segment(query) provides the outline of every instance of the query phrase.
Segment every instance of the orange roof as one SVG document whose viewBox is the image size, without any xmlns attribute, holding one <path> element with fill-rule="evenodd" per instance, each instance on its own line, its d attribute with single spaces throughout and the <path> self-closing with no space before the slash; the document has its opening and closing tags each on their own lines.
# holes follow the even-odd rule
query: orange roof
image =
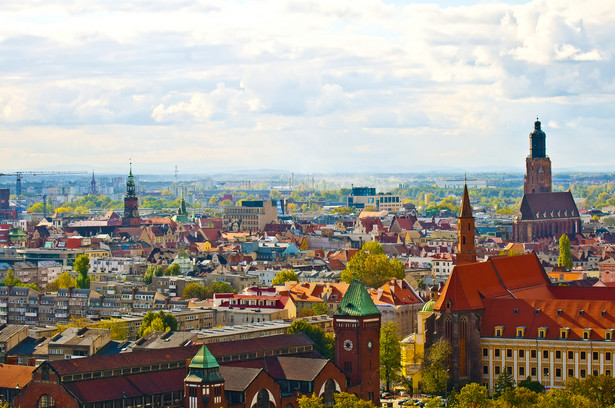
<svg viewBox="0 0 615 408">
<path fill-rule="evenodd" d="M 423 302 L 406 281 L 399 279 L 393 279 L 377 289 L 370 289 L 369 292 L 372 299 L 375 305 L 390 305 L 394 306 L 411 304 L 422 303 Z"/>
<path fill-rule="evenodd" d="M 37 368 L 34 366 L 25 366 L 4 364 L 0 364 L 0 388 L 13 388 L 13 389 L 18 387 L 22 388 L 30 382 L 32 378 L 32 372 Z"/>
</svg>

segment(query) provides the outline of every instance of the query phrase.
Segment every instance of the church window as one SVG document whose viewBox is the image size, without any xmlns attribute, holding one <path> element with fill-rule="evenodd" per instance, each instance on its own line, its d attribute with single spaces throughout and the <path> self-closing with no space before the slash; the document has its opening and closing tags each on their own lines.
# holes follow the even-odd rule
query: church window
<svg viewBox="0 0 615 408">
<path fill-rule="evenodd" d="M 49 395 L 47 394 L 43 394 L 39 399 L 37 403 L 37 408 L 55 408 L 56 406 L 54 399 Z"/>
</svg>

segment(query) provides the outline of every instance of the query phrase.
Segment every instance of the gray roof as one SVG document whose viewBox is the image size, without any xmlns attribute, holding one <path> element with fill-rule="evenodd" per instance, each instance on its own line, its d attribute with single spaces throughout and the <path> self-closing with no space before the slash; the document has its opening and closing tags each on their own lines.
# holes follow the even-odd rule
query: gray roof
<svg viewBox="0 0 615 408">
<path fill-rule="evenodd" d="M 245 391 L 263 369 L 257 368 L 250 368 L 227 366 L 221 366 L 219 369 L 220 373 L 225 381 L 224 388 L 228 391 Z"/>
</svg>

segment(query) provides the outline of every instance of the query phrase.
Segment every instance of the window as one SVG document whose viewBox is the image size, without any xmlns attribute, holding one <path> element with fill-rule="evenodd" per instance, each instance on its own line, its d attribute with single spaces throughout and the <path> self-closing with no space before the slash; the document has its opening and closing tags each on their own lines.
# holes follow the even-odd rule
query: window
<svg viewBox="0 0 615 408">
<path fill-rule="evenodd" d="M 557 359 L 561 359 L 561 352 L 560 350 L 556 350 L 555 353 L 555 358 Z"/>
<path fill-rule="evenodd" d="M 605 375 L 607 376 L 611 376 L 611 370 L 605 370 Z"/>
<path fill-rule="evenodd" d="M 543 373 L 544 377 L 548 377 L 549 375 L 549 369 L 548 367 L 544 367 L 543 369 Z"/>
<path fill-rule="evenodd" d="M 605 340 L 612 340 L 612 332 L 608 331 L 606 331 L 605 334 Z"/>
<path fill-rule="evenodd" d="M 489 372 L 488 367 L 489 366 L 485 365 L 483 367 L 483 373 L 484 375 L 488 375 Z"/>
<path fill-rule="evenodd" d="M 519 358 L 524 358 L 524 349 L 520 349 L 519 348 L 518 353 Z"/>
<path fill-rule="evenodd" d="M 568 377 L 574 377 L 574 369 L 570 368 L 569 370 L 568 368 Z"/>
<path fill-rule="evenodd" d="M 586 376 L 586 370 L 582 369 L 581 371 L 580 369 L 580 376 L 581 378 L 585 378 Z"/>
<path fill-rule="evenodd" d="M 500 373 L 500 366 L 497 366 L 497 364 L 494 368 L 495 375 L 499 375 Z"/>
<path fill-rule="evenodd" d="M 535 377 L 537 372 L 536 369 L 537 371 L 536 367 L 531 367 L 531 376 Z"/>
<path fill-rule="evenodd" d="M 511 349 L 506 349 L 506 357 L 508 358 L 512 358 L 513 350 Z"/>
<path fill-rule="evenodd" d="M 483 357 L 487 357 L 488 355 L 488 350 L 487 348 L 483 348 L 482 351 Z"/>
<path fill-rule="evenodd" d="M 593 352 L 592 354 L 592 358 L 595 362 L 596 361 L 599 359 L 599 353 L 597 352 Z"/>
<path fill-rule="evenodd" d="M 583 334 L 583 339 L 585 340 L 589 339 L 589 333 L 588 331 L 584 331 Z"/>
<path fill-rule="evenodd" d="M 352 370 L 352 363 L 350 362 L 344 362 L 344 371 L 351 372 Z"/>
<path fill-rule="evenodd" d="M 555 371 L 555 376 L 559 378 L 560 376 L 561 378 L 561 368 L 556 368 Z"/>
<path fill-rule="evenodd" d="M 549 359 L 549 351 L 547 350 L 543 350 L 543 359 Z"/>
<path fill-rule="evenodd" d="M 513 373 L 513 367 L 509 366 L 507 366 L 506 369 L 507 374 L 512 375 Z"/>
<path fill-rule="evenodd" d="M 568 358 L 569 360 L 573 360 L 574 358 L 574 352 L 572 351 L 568 351 Z"/>
<path fill-rule="evenodd" d="M 605 352 L 605 360 L 607 361 L 611 361 L 611 352 Z"/>
<path fill-rule="evenodd" d="M 535 350 L 531 350 L 531 357 L 532 359 L 536 359 L 537 355 L 537 351 Z"/>
<path fill-rule="evenodd" d="M 598 376 L 598 370 L 593 370 L 593 376 Z"/>
<path fill-rule="evenodd" d="M 500 350 L 501 349 L 497 348 L 495 349 L 494 350 L 494 356 L 496 357 L 500 357 Z"/>
<path fill-rule="evenodd" d="M 524 377 L 525 375 L 525 367 L 521 366 L 519 366 L 519 375 L 520 377 Z"/>
<path fill-rule="evenodd" d="M 586 353 L 585 351 L 581 351 L 580 354 L 580 358 L 581 360 L 585 360 L 586 358 Z"/>
<path fill-rule="evenodd" d="M 501 337 L 502 335 L 502 327 L 496 327 L 495 332 L 495 336 L 497 337 Z"/>
</svg>

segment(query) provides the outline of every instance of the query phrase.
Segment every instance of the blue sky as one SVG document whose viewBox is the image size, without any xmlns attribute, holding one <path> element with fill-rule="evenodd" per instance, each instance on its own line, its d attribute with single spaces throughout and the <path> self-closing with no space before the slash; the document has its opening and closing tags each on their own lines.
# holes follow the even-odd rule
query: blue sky
<svg viewBox="0 0 615 408">
<path fill-rule="evenodd" d="M 140 172 L 172 173 L 176 164 L 183 173 L 269 168 L 300 172 L 347 171 L 411 171 L 444 167 L 463 169 L 523 167 L 534 119 L 541 117 L 554 169 L 615 168 L 612 150 L 615 104 L 615 41 L 615 8 L 610 1 L 555 0 L 496 2 L 445 1 L 426 3 L 385 0 L 297 0 L 229 1 L 146 0 L 97 2 L 25 0 L 20 2 L 0 0 L 0 150 L 4 165 L 0 171 L 67 168 L 123 173 L 131 157 Z"/>
</svg>

